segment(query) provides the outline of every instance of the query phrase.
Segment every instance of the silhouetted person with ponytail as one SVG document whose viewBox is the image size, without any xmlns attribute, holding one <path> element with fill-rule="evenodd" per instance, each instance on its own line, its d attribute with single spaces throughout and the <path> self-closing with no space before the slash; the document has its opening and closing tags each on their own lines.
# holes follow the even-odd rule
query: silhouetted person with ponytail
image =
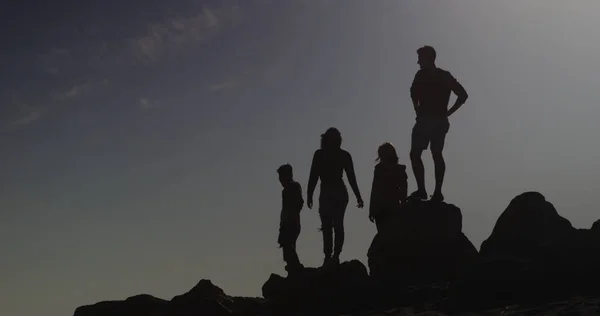
<svg viewBox="0 0 600 316">
<path fill-rule="evenodd" d="M 399 211 L 401 204 L 407 197 L 407 181 L 406 166 L 398 163 L 398 157 L 394 146 L 390 143 L 385 142 L 378 149 L 378 159 L 379 163 L 375 166 L 369 208 L 369 218 L 371 222 L 375 222 L 378 232 L 385 225 L 392 214 Z"/>
<path fill-rule="evenodd" d="M 358 208 L 362 208 L 364 204 L 356 180 L 352 158 L 350 154 L 341 148 L 342 139 L 339 131 L 335 128 L 329 128 L 321 137 L 321 148 L 316 151 L 313 156 L 307 192 L 307 207 L 312 208 L 314 190 L 319 179 L 321 180 L 319 200 L 319 213 L 321 221 L 321 230 L 323 235 L 324 253 L 325 257 L 323 265 L 330 263 L 339 263 L 339 257 L 342 251 L 344 240 L 344 218 L 349 199 L 348 191 L 342 177 L 345 170 L 350 185 L 357 200 Z M 332 241 L 335 233 L 335 242 Z"/>
<path fill-rule="evenodd" d="M 418 60 L 420 67 L 414 78 L 410 91 L 411 97 L 416 114 L 416 122 L 412 131 L 410 156 L 415 179 L 417 183 L 417 190 L 411 194 L 411 198 L 427 200 L 427 193 L 424 178 L 424 167 L 421 158 L 422 153 L 430 145 L 435 171 L 435 189 L 430 201 L 443 201 L 442 188 L 446 166 L 442 153 L 444 146 L 445 138 L 450 126 L 448 118 L 467 101 L 468 95 L 464 88 L 453 76 L 450 72 L 437 67 L 435 63 L 436 55 L 435 49 L 430 46 L 423 46 L 417 50 Z M 448 109 L 451 92 L 456 94 L 457 98 L 453 106 Z"/>
</svg>

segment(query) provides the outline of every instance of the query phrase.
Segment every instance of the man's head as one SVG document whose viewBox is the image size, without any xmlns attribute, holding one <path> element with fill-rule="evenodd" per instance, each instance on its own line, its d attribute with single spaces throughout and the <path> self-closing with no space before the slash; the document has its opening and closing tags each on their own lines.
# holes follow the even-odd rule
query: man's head
<svg viewBox="0 0 600 316">
<path fill-rule="evenodd" d="M 417 50 L 418 58 L 418 63 L 422 69 L 435 67 L 436 52 L 434 48 L 426 45 L 422 47 Z"/>
<path fill-rule="evenodd" d="M 284 164 L 277 169 L 277 171 L 279 175 L 279 180 L 282 185 L 284 187 L 293 180 L 293 173 L 292 166 L 289 164 Z"/>
</svg>

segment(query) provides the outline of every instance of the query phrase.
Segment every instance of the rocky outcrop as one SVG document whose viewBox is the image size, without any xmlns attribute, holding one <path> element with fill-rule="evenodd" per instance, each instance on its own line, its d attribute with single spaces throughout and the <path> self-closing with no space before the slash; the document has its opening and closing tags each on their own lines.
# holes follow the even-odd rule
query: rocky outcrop
<svg viewBox="0 0 600 316">
<path fill-rule="evenodd" d="M 369 303 L 368 298 L 370 282 L 366 267 L 358 260 L 347 261 L 337 265 L 320 268 L 305 268 L 284 278 L 275 274 L 271 275 L 262 288 L 263 297 L 277 307 L 290 308 L 297 311 L 302 310 L 327 310 L 333 312 L 346 312 L 362 308 Z"/>
<path fill-rule="evenodd" d="M 486 258 L 499 257 L 503 258 L 510 257 L 528 259 L 536 257 L 540 252 L 544 252 L 547 247 L 563 242 L 573 236 L 575 230 L 568 220 L 560 216 L 552 204 L 546 200 L 544 196 L 537 192 L 526 192 L 514 198 L 498 219 L 489 238 L 484 241 L 480 248 L 480 254 Z"/>
<path fill-rule="evenodd" d="M 552 204 L 539 192 L 526 192 L 514 198 L 498 219 L 490 237 L 482 243 L 480 250 L 481 261 L 459 280 L 453 284 L 453 299 L 460 305 L 474 309 L 478 309 L 506 304 L 541 302 L 571 297 L 575 295 L 593 294 L 598 292 L 597 286 L 600 275 L 598 268 L 600 264 L 600 235 L 596 229 L 575 229 L 568 220 L 560 216 Z"/>
<path fill-rule="evenodd" d="M 490 260 L 497 258 L 512 258 L 525 261 L 534 269 L 556 283 L 560 283 L 563 287 L 572 286 L 574 292 L 584 291 L 582 286 L 585 280 L 595 279 L 599 277 L 598 270 L 600 255 L 600 233 L 597 222 L 589 229 L 575 229 L 566 218 L 560 216 L 552 204 L 546 200 L 544 196 L 537 192 L 526 192 L 514 198 L 499 218 L 490 237 L 482 243 L 480 252 L 483 258 Z"/>
<path fill-rule="evenodd" d="M 90 305 L 78 307 L 75 311 L 74 316 L 86 316 L 129 315 L 138 315 L 159 316 L 168 315 L 169 309 L 169 302 L 146 294 L 142 294 L 127 298 L 126 300 L 120 301 L 105 301 Z"/>
<path fill-rule="evenodd" d="M 539 192 L 526 192 L 514 198 L 498 219 L 489 238 L 484 241 L 479 253 L 462 232 L 462 216 L 459 208 L 451 204 L 414 201 L 407 202 L 398 213 L 394 215 L 374 238 L 368 253 L 370 276 L 361 261 L 354 260 L 322 268 L 304 268 L 285 277 L 272 274 L 262 287 L 263 298 L 249 298 L 231 297 L 207 280 L 202 280 L 188 292 L 165 300 L 145 294 L 134 296 L 122 301 L 108 301 L 77 308 L 74 316 L 158 316 L 227 315 L 389 315 L 418 314 L 429 311 L 457 314 L 464 312 L 495 315 L 509 311 L 514 314 L 540 315 L 558 313 L 558 307 L 573 301 L 574 296 L 600 296 L 600 221 L 596 221 L 589 229 L 575 229 Z M 589 299 L 580 299 L 577 304 L 585 304 Z M 569 301 L 565 303 L 547 304 L 559 300 Z M 528 305 L 518 309 L 514 304 Z"/>
<path fill-rule="evenodd" d="M 401 285 L 443 282 L 447 282 L 457 278 L 478 260 L 478 251 L 462 232 L 462 215 L 460 209 L 452 204 L 442 203 L 433 203 L 425 201 L 410 201 L 403 204 L 399 212 L 393 215 L 373 240 L 368 252 L 368 260 L 371 276 L 381 281 L 391 282 L 397 286 Z"/>
<path fill-rule="evenodd" d="M 257 298 L 239 298 L 228 296 L 218 287 L 213 285 L 211 281 L 203 279 L 198 284 L 185 294 L 176 296 L 169 301 L 157 298 L 146 294 L 134 296 L 122 301 L 107 301 L 80 307 L 75 310 L 74 316 L 135 316 L 139 315 L 148 316 L 173 316 L 212 315 L 216 316 L 235 315 L 257 315 L 264 300 Z"/>
</svg>

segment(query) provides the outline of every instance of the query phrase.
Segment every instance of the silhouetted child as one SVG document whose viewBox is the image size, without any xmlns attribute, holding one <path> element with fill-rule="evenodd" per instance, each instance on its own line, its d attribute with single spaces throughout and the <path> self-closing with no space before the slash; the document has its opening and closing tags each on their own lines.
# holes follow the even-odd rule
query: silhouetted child
<svg viewBox="0 0 600 316">
<path fill-rule="evenodd" d="M 303 266 L 300 262 L 296 250 L 296 242 L 301 230 L 300 219 L 300 212 L 303 207 L 304 202 L 301 187 L 299 183 L 293 180 L 293 173 L 291 165 L 286 164 L 279 167 L 277 171 L 279 175 L 279 180 L 283 187 L 282 196 L 282 206 L 278 242 L 283 251 L 283 258 L 286 263 L 286 269 L 288 272 L 302 268 Z"/>
<path fill-rule="evenodd" d="M 398 163 L 398 157 L 394 146 L 390 143 L 384 143 L 378 149 L 378 159 L 379 163 L 375 166 L 370 202 L 369 219 L 376 224 L 378 232 L 386 222 L 393 212 L 399 211 L 401 204 L 407 197 L 407 181 L 406 166 Z"/>
</svg>

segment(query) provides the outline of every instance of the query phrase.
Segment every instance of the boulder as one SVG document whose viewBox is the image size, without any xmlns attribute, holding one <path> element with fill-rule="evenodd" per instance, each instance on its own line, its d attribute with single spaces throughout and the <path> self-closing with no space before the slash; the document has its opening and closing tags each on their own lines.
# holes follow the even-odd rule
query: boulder
<svg viewBox="0 0 600 316">
<path fill-rule="evenodd" d="M 597 268 L 600 264 L 600 234 L 594 229 L 575 229 L 568 220 L 558 214 L 557 209 L 538 192 L 526 192 L 515 197 L 498 219 L 490 236 L 482 244 L 480 250 L 481 261 L 452 286 L 452 296 L 454 303 L 474 309 L 496 307 L 524 302 L 531 303 L 545 302 L 569 297 L 573 295 L 588 295 L 598 291 L 597 286 L 600 276 Z"/>
<path fill-rule="evenodd" d="M 600 220 L 598 220 L 594 222 L 591 228 L 592 231 L 596 234 L 600 235 Z"/>
<path fill-rule="evenodd" d="M 261 299 L 251 298 L 236 298 L 226 295 L 223 290 L 211 283 L 211 281 L 203 279 L 189 291 L 181 295 L 178 295 L 169 301 L 161 299 L 145 294 L 134 296 L 122 301 L 107 301 L 80 307 L 75 310 L 75 316 L 182 316 L 203 315 L 225 316 L 226 315 L 256 315 L 261 307 Z"/>
<path fill-rule="evenodd" d="M 121 301 L 107 301 L 99 302 L 95 304 L 78 307 L 74 312 L 74 316 L 132 316 L 136 315 L 157 316 L 165 316 L 169 315 L 169 302 L 165 300 L 146 294 L 141 294 L 139 295 L 133 296 Z"/>
<path fill-rule="evenodd" d="M 321 268 L 304 268 L 292 274 L 285 278 L 275 274 L 271 275 L 262 288 L 263 297 L 276 306 L 283 306 L 287 309 L 297 310 L 305 310 L 336 311 L 340 312 L 362 308 L 364 304 L 369 286 L 369 279 L 366 267 L 359 260 L 351 260 L 337 265 Z"/>
<path fill-rule="evenodd" d="M 538 192 L 526 192 L 515 197 L 498 219 L 489 238 L 484 241 L 480 248 L 480 254 L 485 257 L 509 257 L 530 259 L 536 257 L 539 252 L 544 252 L 549 245 L 555 245 L 569 239 L 576 231 L 568 220 L 560 216 L 552 204 L 546 200 L 544 196 Z"/>
<path fill-rule="evenodd" d="M 173 297 L 170 302 L 170 305 L 173 315 L 184 316 L 189 316 L 201 314 L 213 315 L 217 316 L 224 315 L 231 315 L 234 313 L 231 309 L 235 303 L 233 299 L 225 294 L 223 290 L 215 285 L 209 280 L 204 279 L 199 281 L 199 283 L 186 293 Z"/>
<path fill-rule="evenodd" d="M 391 215 L 389 220 L 375 236 L 368 251 L 368 260 L 371 276 L 377 280 L 390 283 L 396 287 L 408 285 L 415 285 L 447 282 L 457 278 L 467 269 L 478 260 L 478 251 L 462 232 L 462 215 L 459 208 L 451 204 L 412 200 L 403 204 L 398 213 Z"/>
</svg>

